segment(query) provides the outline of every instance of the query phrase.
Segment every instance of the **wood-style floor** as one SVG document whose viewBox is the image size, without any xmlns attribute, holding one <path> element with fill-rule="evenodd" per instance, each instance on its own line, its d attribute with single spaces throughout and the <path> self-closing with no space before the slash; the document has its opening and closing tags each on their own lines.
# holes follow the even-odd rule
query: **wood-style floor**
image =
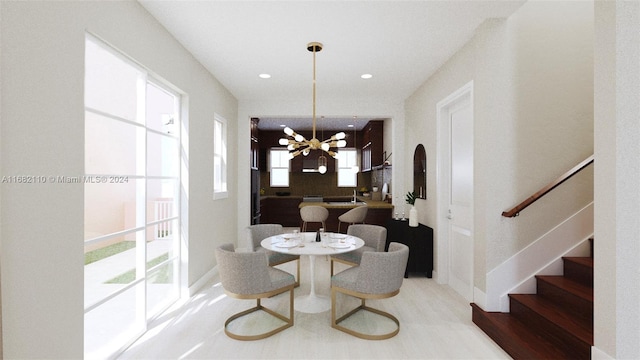
<svg viewBox="0 0 640 360">
<path fill-rule="evenodd" d="M 226 296 L 217 278 L 180 307 L 159 318 L 146 334 L 121 355 L 120 359 L 511 359 L 508 355 L 471 321 L 471 308 L 469 303 L 451 289 L 421 275 L 416 274 L 404 280 L 399 296 L 387 299 L 367 302 L 367 304 L 394 314 L 400 320 L 400 333 L 392 339 L 377 341 L 363 340 L 334 329 L 330 325 L 330 311 L 317 314 L 295 313 L 294 326 L 267 339 L 255 341 L 237 341 L 226 336 L 223 330 L 224 321 L 233 314 L 255 305 L 255 301 L 233 299 Z M 316 292 L 329 296 L 329 261 L 319 257 L 316 262 Z M 351 325 L 373 331 L 384 331 L 391 325 L 380 318 L 357 316 Z M 300 287 L 295 290 L 296 294 L 307 294 L 309 290 L 309 266 L 307 257 L 303 257 L 301 266 L 302 278 Z M 286 294 L 264 300 L 262 305 L 274 307 L 286 315 L 288 307 L 288 296 Z M 262 318 L 254 317 L 236 326 L 238 331 L 256 328 L 263 322 Z M 355 299 L 339 297 L 338 302 L 343 305 L 341 311 L 346 311 L 346 306 L 355 306 L 359 303 Z M 279 267 L 293 272 L 295 264 L 284 264 Z M 347 268 L 338 263 L 337 269 Z"/>
</svg>

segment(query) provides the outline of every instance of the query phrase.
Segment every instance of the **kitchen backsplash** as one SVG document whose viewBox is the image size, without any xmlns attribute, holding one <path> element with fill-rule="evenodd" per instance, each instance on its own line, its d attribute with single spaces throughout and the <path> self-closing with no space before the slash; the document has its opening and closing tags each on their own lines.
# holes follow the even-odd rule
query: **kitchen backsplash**
<svg viewBox="0 0 640 360">
<path fill-rule="evenodd" d="M 288 188 L 278 187 L 271 188 L 269 185 L 269 172 L 261 172 L 260 188 L 265 190 L 264 195 L 276 195 L 276 192 L 289 192 L 293 195 L 299 196 L 306 195 L 341 196 L 349 196 L 353 194 L 354 187 L 337 187 L 337 173 L 328 173 L 324 174 L 316 173 L 290 173 L 290 185 Z M 358 192 L 362 186 L 371 191 L 371 177 L 369 173 L 358 173 Z"/>
<path fill-rule="evenodd" d="M 317 173 L 298 173 L 294 172 L 290 173 L 290 185 L 288 188 L 278 187 L 270 188 L 269 172 L 260 172 L 260 188 L 265 190 L 263 195 L 276 195 L 276 192 L 288 192 L 292 195 L 298 196 L 307 195 L 340 196 L 352 196 L 354 187 L 337 187 L 337 172 L 323 174 Z M 372 186 L 377 186 L 381 190 L 384 183 L 386 182 L 391 190 L 391 167 L 363 173 L 358 173 L 358 184 L 357 189 L 359 192 L 362 187 L 366 187 L 368 191 L 372 191 Z"/>
</svg>

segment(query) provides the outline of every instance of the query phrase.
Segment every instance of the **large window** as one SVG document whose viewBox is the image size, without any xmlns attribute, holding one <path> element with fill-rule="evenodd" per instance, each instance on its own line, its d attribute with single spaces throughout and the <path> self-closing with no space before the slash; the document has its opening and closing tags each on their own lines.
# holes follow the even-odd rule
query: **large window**
<svg viewBox="0 0 640 360">
<path fill-rule="evenodd" d="M 270 183 L 270 187 L 289 187 L 290 155 L 287 149 L 271 149 L 269 159 Z"/>
<path fill-rule="evenodd" d="M 214 118 L 214 184 L 214 193 L 213 198 L 216 199 L 224 198 L 228 197 L 227 188 L 227 127 L 226 120 L 216 115 Z"/>
<path fill-rule="evenodd" d="M 337 159 L 338 187 L 357 187 L 357 151 L 354 149 L 340 149 L 338 152 Z"/>
<path fill-rule="evenodd" d="M 85 308 L 85 358 L 108 358 L 128 345 L 147 330 L 147 323 L 179 298 L 180 234 L 179 230 L 180 176 L 180 96 L 126 57 L 91 36 L 87 36 L 85 58 L 85 174 L 81 180 L 84 184 Z"/>
</svg>

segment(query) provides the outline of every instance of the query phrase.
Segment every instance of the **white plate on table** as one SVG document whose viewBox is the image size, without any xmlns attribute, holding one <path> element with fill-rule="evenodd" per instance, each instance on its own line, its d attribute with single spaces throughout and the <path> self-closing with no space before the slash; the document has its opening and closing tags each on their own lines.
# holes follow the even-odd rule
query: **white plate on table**
<svg viewBox="0 0 640 360">
<path fill-rule="evenodd" d="M 336 233 L 332 233 L 330 237 L 333 239 L 346 239 L 347 235 L 346 234 Z"/>
<path fill-rule="evenodd" d="M 283 248 L 290 248 L 294 247 L 298 245 L 298 243 L 294 241 L 284 241 L 276 244 L 275 245 L 276 247 Z"/>
<path fill-rule="evenodd" d="M 333 242 L 335 243 L 330 243 L 329 246 L 333 248 L 339 249 L 343 249 L 348 248 L 352 245 L 351 244 L 344 242 Z"/>
</svg>

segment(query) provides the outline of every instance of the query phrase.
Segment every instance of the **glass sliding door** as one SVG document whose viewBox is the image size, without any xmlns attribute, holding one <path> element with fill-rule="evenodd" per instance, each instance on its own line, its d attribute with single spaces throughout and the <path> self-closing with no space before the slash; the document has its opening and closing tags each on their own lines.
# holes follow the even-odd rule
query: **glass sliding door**
<svg viewBox="0 0 640 360">
<path fill-rule="evenodd" d="M 85 174 L 82 180 L 85 187 L 85 358 L 105 358 L 121 350 L 146 331 L 148 321 L 179 299 L 179 285 L 180 242 L 179 223 L 180 144 L 179 131 L 180 96 L 153 78 L 142 68 L 91 36 L 87 36 L 85 60 Z"/>
<path fill-rule="evenodd" d="M 147 233 L 145 270 L 147 282 L 147 296 L 146 305 L 148 317 L 153 317 L 173 303 L 179 296 L 178 278 L 179 254 L 178 206 L 179 190 L 179 139 L 176 133 L 176 126 L 179 103 L 179 98 L 156 83 L 148 82 L 146 86 L 146 124 L 147 128 L 146 167 L 146 190 L 148 207 L 146 215 Z"/>
</svg>

